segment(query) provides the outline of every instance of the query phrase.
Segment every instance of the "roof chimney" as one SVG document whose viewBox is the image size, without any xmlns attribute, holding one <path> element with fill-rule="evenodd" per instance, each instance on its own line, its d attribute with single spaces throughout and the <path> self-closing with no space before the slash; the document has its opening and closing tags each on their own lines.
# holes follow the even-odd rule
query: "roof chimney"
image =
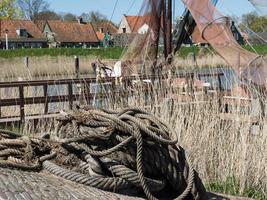
<svg viewBox="0 0 267 200">
<path fill-rule="evenodd" d="M 82 17 L 78 17 L 78 23 L 81 24 L 85 24 Z"/>
</svg>

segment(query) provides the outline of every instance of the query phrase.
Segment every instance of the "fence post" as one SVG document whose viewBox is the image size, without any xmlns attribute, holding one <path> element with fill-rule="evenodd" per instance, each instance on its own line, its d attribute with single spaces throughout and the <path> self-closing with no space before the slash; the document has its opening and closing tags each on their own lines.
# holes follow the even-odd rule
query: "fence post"
<svg viewBox="0 0 267 200">
<path fill-rule="evenodd" d="M 27 68 L 29 67 L 29 57 L 27 55 L 24 59 L 24 63 Z"/>
<path fill-rule="evenodd" d="M 85 98 L 87 104 L 90 105 L 91 98 L 90 89 L 90 85 L 91 81 L 89 82 L 85 82 L 84 84 Z"/>
<path fill-rule="evenodd" d="M 0 107 L 0 119 L 2 117 L 1 108 L 1 104 Z M 1 100 L 1 89 L 0 91 L 0 102 Z"/>
<path fill-rule="evenodd" d="M 45 99 L 44 108 L 44 114 L 48 114 L 48 85 L 46 84 L 44 85 L 43 86 L 43 90 Z"/>
<path fill-rule="evenodd" d="M 69 105 L 69 109 L 72 109 L 73 105 L 73 92 L 72 83 L 68 83 L 68 95 Z"/>
<path fill-rule="evenodd" d="M 20 122 L 23 123 L 25 122 L 25 110 L 24 108 L 25 104 L 24 93 L 24 89 L 23 85 L 20 85 L 19 88 L 20 105 Z"/>
<path fill-rule="evenodd" d="M 218 77 L 219 91 L 219 99 L 218 100 L 219 108 L 221 111 L 222 113 L 223 111 L 223 110 L 226 108 L 221 106 L 224 106 L 223 103 L 223 96 L 224 96 L 222 92 L 223 92 L 222 83 L 221 79 L 221 75 L 222 74 L 218 73 Z"/>
<path fill-rule="evenodd" d="M 76 55 L 74 58 L 75 58 L 75 70 L 76 78 L 78 79 L 80 76 L 80 72 L 79 67 L 80 69 L 79 63 L 79 59 Z"/>
</svg>

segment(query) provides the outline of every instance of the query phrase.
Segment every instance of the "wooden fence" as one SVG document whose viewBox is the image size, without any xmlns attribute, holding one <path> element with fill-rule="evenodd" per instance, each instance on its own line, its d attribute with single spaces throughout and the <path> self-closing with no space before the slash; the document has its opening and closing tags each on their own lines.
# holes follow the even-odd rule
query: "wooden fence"
<svg viewBox="0 0 267 200">
<path fill-rule="evenodd" d="M 16 116 L 6 117 L 1 115 L 0 122 L 18 121 L 24 122 L 26 118 L 25 109 L 25 105 L 40 104 L 44 104 L 44 112 L 35 117 L 46 116 L 53 113 L 48 113 L 48 109 L 49 103 L 69 102 L 69 108 L 72 109 L 73 102 L 78 100 L 82 97 L 83 98 L 87 98 L 88 102 L 91 97 L 90 90 L 90 84 L 95 83 L 95 79 L 89 78 L 85 78 L 83 79 L 70 79 L 52 80 L 30 81 L 8 82 L 4 82 L 0 83 L 0 89 L 5 88 L 18 88 L 19 92 L 19 97 L 16 98 L 0 99 L 0 108 L 8 106 L 15 106 L 19 105 L 20 109 L 20 116 Z M 38 87 L 38 86 L 43 88 L 43 96 L 33 97 L 25 97 L 24 89 L 28 87 Z M 61 86 L 67 86 L 67 94 L 62 95 L 50 96 L 48 94 L 48 86 Z M 74 94 L 73 89 L 73 84 L 81 84 L 87 90 L 82 94 Z M 33 118 L 36 116 L 29 116 Z"/>
<path fill-rule="evenodd" d="M 18 121 L 23 122 L 27 119 L 33 119 L 48 118 L 57 116 L 57 112 L 49 112 L 49 103 L 55 103 L 68 102 L 69 106 L 68 105 L 69 109 L 72 109 L 73 103 L 81 99 L 85 100 L 90 105 L 90 101 L 94 98 L 94 94 L 90 89 L 91 84 L 97 84 L 96 78 L 84 78 L 80 79 L 75 79 L 46 80 L 28 81 L 4 82 L 0 82 L 0 90 L 6 88 L 18 88 L 19 96 L 14 98 L 8 98 L 2 99 L 0 96 L 0 123 L 5 123 Z M 35 104 L 43 104 L 44 108 L 43 112 L 36 115 L 28 115 L 25 111 L 25 105 L 33 105 Z M 1 115 L 1 108 L 10 106 L 19 106 L 19 110 L 20 112 L 19 116 L 10 116 L 8 117 Z M 48 86 L 62 86 L 67 87 L 67 94 L 55 95 L 48 95 Z M 43 94 L 40 96 L 33 96 L 29 97 L 25 96 L 24 89 L 30 87 L 42 87 Z M 219 86 L 218 90 L 222 91 L 221 78 L 224 74 L 222 73 L 217 73 L 213 74 L 198 74 L 197 78 L 208 76 L 212 76 L 218 79 Z M 74 86 L 78 84 L 83 88 L 81 93 L 75 94 L 73 90 Z M 103 81 L 106 83 L 109 82 L 112 87 L 115 85 L 115 78 L 107 78 Z M 178 74 L 177 77 L 192 77 L 195 75 L 192 73 L 185 74 Z M 148 79 L 152 80 L 156 77 L 148 76 L 143 77 L 138 77 L 138 81 Z M 127 77 L 125 83 L 136 79 L 137 77 L 136 76 L 132 77 Z M 104 97 L 98 94 L 98 98 L 102 98 Z"/>
</svg>

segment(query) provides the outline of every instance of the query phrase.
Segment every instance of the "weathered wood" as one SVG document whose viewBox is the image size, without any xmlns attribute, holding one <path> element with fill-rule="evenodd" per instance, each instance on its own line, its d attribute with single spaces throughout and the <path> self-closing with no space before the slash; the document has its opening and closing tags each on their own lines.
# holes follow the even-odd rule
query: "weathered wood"
<svg viewBox="0 0 267 200">
<path fill-rule="evenodd" d="M 48 85 L 45 84 L 43 87 L 45 101 L 44 106 L 44 114 L 48 114 L 48 107 L 49 103 L 48 98 Z"/>
<path fill-rule="evenodd" d="M 24 58 L 24 63 L 27 68 L 29 67 L 29 57 L 27 56 L 25 57 Z"/>
<path fill-rule="evenodd" d="M 2 113 L 1 104 L 0 107 L 0 119 L 2 117 Z M 0 92 L 0 103 L 1 101 L 1 90 Z"/>
<path fill-rule="evenodd" d="M 19 86 L 19 95 L 20 99 L 19 103 L 20 107 L 20 120 L 22 124 L 25 120 L 25 105 L 24 92 L 24 88 L 23 86 Z"/>
<path fill-rule="evenodd" d="M 73 91 L 72 84 L 70 83 L 68 83 L 68 97 L 69 105 L 69 109 L 72 109 L 73 105 Z M 79 97 L 78 99 L 80 99 Z"/>
<path fill-rule="evenodd" d="M 105 199 L 114 200 L 143 200 L 143 198 L 138 198 L 138 197 L 122 195 L 110 192 L 104 191 L 67 180 L 60 177 L 54 176 L 44 171 L 40 173 L 29 172 L 0 168 L 0 199 L 10 199 L 14 200 L 27 199 L 41 199 L 45 200 L 56 199 L 63 199 L 67 200 L 78 199 L 88 199 L 107 200 Z M 237 197 L 219 194 L 209 193 L 209 200 L 253 200 L 249 198 Z"/>
<path fill-rule="evenodd" d="M 77 80 L 79 77 L 80 79 L 80 64 L 79 59 L 76 55 L 74 59 L 75 59 L 75 72 Z"/>
<path fill-rule="evenodd" d="M 21 121 L 24 121 L 26 115 L 24 109 L 24 105 L 39 104 L 44 104 L 44 113 L 40 113 L 40 115 L 45 114 L 50 114 L 48 111 L 49 103 L 69 102 L 69 108 L 71 109 L 74 102 L 83 99 L 85 99 L 88 104 L 90 104 L 90 100 L 92 100 L 94 96 L 90 90 L 90 83 L 97 83 L 96 78 L 83 78 L 81 79 L 71 79 L 49 80 L 25 81 L 3 82 L 0 83 L 0 88 L 19 88 L 19 92 L 20 96 L 15 98 L 5 99 L 0 99 L 0 107 L 11 106 L 15 106 L 20 105 L 20 115 Z M 38 97 L 24 97 L 23 89 L 30 87 L 38 87 L 36 86 L 43 87 L 44 96 Z M 68 94 L 53 96 L 48 96 L 48 86 L 58 86 L 60 85 L 67 85 L 68 89 Z M 115 78 L 106 78 L 98 83 L 103 84 L 110 83 L 113 89 L 112 94 L 105 94 L 98 93 L 96 98 L 105 98 L 109 95 L 112 99 L 112 96 L 119 95 L 120 91 L 115 89 Z M 136 76 L 130 76 L 124 78 L 125 89 L 123 93 L 125 95 L 127 95 L 128 89 L 127 84 L 133 84 L 136 79 Z M 207 74 L 200 73 L 196 73 L 200 80 L 201 77 L 218 76 L 218 77 L 223 76 L 223 73 L 205 73 Z M 73 94 L 73 85 L 81 84 L 85 89 L 82 90 L 81 94 Z M 185 77 L 193 77 L 195 73 L 189 72 L 187 73 L 181 73 L 176 76 L 180 78 Z M 139 75 L 138 80 L 142 81 L 147 79 L 151 80 L 154 76 L 150 75 L 140 76 Z M 180 95 L 178 99 L 184 98 L 188 98 Z M 144 87 L 144 91 L 149 89 L 148 87 Z M 10 116 L 10 118 L 14 118 L 18 116 Z M 6 116 L 2 116 L 2 120 L 5 121 L 3 118 Z M 7 121 L 11 121 L 8 118 Z"/>
<path fill-rule="evenodd" d="M 222 105 L 223 96 L 221 92 L 223 91 L 221 77 L 222 76 L 218 75 L 218 85 L 219 83 L 218 89 L 219 93 L 218 98 L 218 104 L 221 111 L 223 111 L 224 108 L 222 107 L 223 103 Z"/>
<path fill-rule="evenodd" d="M 90 103 L 91 101 L 90 102 L 91 99 L 87 97 L 90 97 L 90 92 L 91 94 L 90 87 L 90 83 L 84 83 L 83 86 L 83 91 L 85 98 L 87 104 L 90 105 Z"/>
<path fill-rule="evenodd" d="M 88 199 L 107 200 L 105 199 L 114 200 L 122 199 L 129 200 L 137 200 L 141 198 L 131 197 L 103 191 L 98 189 L 83 185 L 72 182 L 56 176 L 51 175 L 45 172 L 40 173 L 26 172 L 16 170 L 4 169 L 0 168 L 0 199 L 10 199 L 14 200 L 27 199 L 41 199 L 45 200 L 58 199 L 72 200 L 73 199 Z"/>
</svg>

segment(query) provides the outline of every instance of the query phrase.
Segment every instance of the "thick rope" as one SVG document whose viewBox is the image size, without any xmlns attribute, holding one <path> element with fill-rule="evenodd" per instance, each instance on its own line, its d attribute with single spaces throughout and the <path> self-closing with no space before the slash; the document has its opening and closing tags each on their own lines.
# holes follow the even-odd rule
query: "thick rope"
<svg viewBox="0 0 267 200">
<path fill-rule="evenodd" d="M 206 191 L 200 179 L 194 170 L 189 158 L 183 149 L 177 145 L 177 138 L 175 133 L 161 120 L 141 109 L 137 108 L 128 108 L 118 112 L 101 109 L 97 109 L 87 106 L 83 107 L 76 107 L 72 112 L 62 112 L 58 120 L 60 124 L 56 127 L 55 134 L 58 137 L 52 139 L 50 135 L 40 138 L 22 137 L 18 134 L 10 131 L 0 130 L 0 167 L 13 168 L 30 171 L 36 171 L 45 170 L 50 173 L 68 180 L 100 189 L 110 191 L 131 195 L 145 196 L 150 200 L 159 198 L 186 199 L 202 200 L 207 199 Z"/>
</svg>

